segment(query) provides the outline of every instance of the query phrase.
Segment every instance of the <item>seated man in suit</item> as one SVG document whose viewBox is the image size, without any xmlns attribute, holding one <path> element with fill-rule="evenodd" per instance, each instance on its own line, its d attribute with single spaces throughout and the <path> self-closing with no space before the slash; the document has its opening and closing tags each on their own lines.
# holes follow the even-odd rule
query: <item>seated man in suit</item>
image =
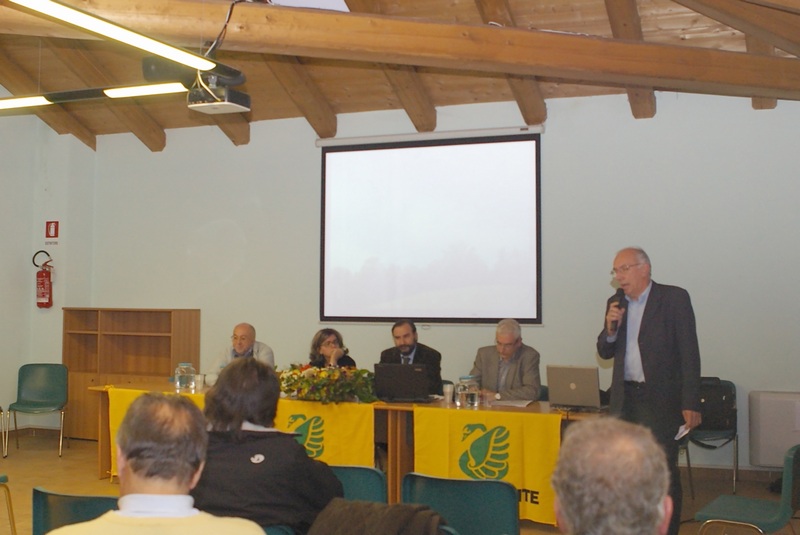
<svg viewBox="0 0 800 535">
<path fill-rule="evenodd" d="M 264 535 L 263 529 L 256 523 L 241 518 L 217 517 L 195 509 L 189 492 L 197 483 L 204 468 L 208 439 L 205 419 L 197 406 L 186 397 L 156 393 L 146 393 L 139 397 L 130 405 L 117 434 L 117 459 L 119 470 L 119 510 L 110 511 L 91 521 L 65 526 L 53 531 L 52 535 L 103 535 L 110 533 L 117 535 L 210 535 L 214 534 L 251 535 Z"/>
<path fill-rule="evenodd" d="M 496 329 L 496 342 L 494 346 L 483 347 L 478 350 L 470 376 L 474 376 L 479 382 L 484 399 L 493 400 L 513 399 L 534 401 L 540 398 L 541 384 L 539 368 L 540 356 L 535 349 L 522 343 L 521 328 L 515 319 L 504 319 L 499 322 Z"/>
<path fill-rule="evenodd" d="M 668 492 L 670 476 L 665 453 L 647 428 L 610 417 L 605 417 L 575 422 L 567 428 L 556 468 L 551 477 L 556 496 L 554 505 L 559 529 L 564 533 L 579 535 L 590 533 L 601 535 L 664 535 L 669 527 L 673 504 Z"/>
<path fill-rule="evenodd" d="M 411 321 L 403 319 L 396 322 L 392 327 L 392 331 L 395 347 L 384 350 L 380 356 L 380 363 L 422 364 L 426 367 L 428 379 L 429 394 L 436 395 L 443 395 L 441 372 L 441 355 L 438 351 L 419 343 L 415 324 Z"/>
</svg>

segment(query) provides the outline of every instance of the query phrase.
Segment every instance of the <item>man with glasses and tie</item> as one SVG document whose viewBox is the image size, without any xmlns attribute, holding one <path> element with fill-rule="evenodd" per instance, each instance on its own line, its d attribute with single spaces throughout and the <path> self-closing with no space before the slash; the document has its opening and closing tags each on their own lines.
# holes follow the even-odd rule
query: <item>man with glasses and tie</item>
<svg viewBox="0 0 800 535">
<path fill-rule="evenodd" d="M 478 350 L 470 376 L 474 376 L 479 382 L 484 400 L 503 400 L 510 399 L 535 401 L 539 398 L 541 391 L 541 384 L 539 368 L 540 354 L 533 348 L 522 343 L 520 323 L 513 319 L 504 319 L 499 322 L 496 329 L 496 345 L 483 347 Z"/>
<path fill-rule="evenodd" d="M 418 342 L 418 338 L 416 326 L 412 321 L 404 319 L 396 321 L 391 330 L 395 346 L 383 351 L 380 356 L 380 363 L 420 364 L 426 367 L 430 395 L 443 395 L 441 372 L 441 354 L 434 349 Z"/>
<path fill-rule="evenodd" d="M 659 284 L 651 280 L 651 265 L 649 257 L 641 248 L 629 247 L 617 252 L 611 273 L 619 287 L 618 293 L 608 299 L 603 330 L 598 336 L 597 350 L 601 358 L 614 359 L 612 382 L 610 390 L 610 412 L 625 420 L 647 426 L 665 450 L 671 475 L 670 495 L 674 504 L 669 534 L 678 534 L 680 521 L 682 490 L 678 468 L 679 432 L 683 433 L 699 425 L 701 421 L 699 410 L 700 359 L 694 314 L 688 291 L 678 287 Z"/>
<path fill-rule="evenodd" d="M 270 365 L 274 370 L 275 364 L 273 350 L 268 345 L 256 340 L 256 332 L 254 327 L 247 323 L 240 323 L 234 327 L 233 333 L 231 337 L 231 344 L 209 369 L 208 373 L 213 374 L 217 374 L 228 364 L 236 358 L 241 357 L 253 357 L 260 361 Z"/>
</svg>

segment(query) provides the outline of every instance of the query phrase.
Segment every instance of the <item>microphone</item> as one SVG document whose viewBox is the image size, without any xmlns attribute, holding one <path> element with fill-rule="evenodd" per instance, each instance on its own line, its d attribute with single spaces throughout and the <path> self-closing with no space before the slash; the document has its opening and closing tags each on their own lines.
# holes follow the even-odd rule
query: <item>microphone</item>
<svg viewBox="0 0 800 535">
<path fill-rule="evenodd" d="M 621 287 L 616 291 L 615 295 L 617 302 L 618 307 L 622 308 L 625 301 L 625 296 L 624 291 Z M 616 333 L 618 326 L 619 322 L 615 320 L 611 322 L 611 334 Z"/>
</svg>

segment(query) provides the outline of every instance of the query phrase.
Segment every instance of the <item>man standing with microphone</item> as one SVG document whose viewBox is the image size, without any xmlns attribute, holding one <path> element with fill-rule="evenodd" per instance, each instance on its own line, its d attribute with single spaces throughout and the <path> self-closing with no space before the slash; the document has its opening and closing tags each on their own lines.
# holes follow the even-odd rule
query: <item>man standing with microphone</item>
<svg viewBox="0 0 800 535">
<path fill-rule="evenodd" d="M 619 291 L 608 300 L 603 331 L 598 335 L 597 350 L 602 359 L 614 359 L 609 411 L 625 420 L 647 426 L 665 450 L 671 475 L 670 494 L 675 504 L 669 530 L 670 535 L 678 535 L 680 522 L 682 491 L 678 466 L 679 440 L 678 434 L 698 426 L 701 420 L 699 409 L 700 359 L 694 314 L 688 292 L 682 288 L 659 284 L 651 280 L 651 264 L 648 255 L 640 248 L 631 247 L 621 250 L 615 257 L 611 273 L 619 285 Z"/>
</svg>

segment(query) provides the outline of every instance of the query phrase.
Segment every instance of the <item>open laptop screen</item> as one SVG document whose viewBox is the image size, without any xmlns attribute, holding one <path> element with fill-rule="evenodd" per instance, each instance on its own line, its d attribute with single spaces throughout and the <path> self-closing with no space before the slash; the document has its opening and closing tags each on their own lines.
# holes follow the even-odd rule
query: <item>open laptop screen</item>
<svg viewBox="0 0 800 535">
<path fill-rule="evenodd" d="M 602 408 L 600 396 L 599 381 L 599 372 L 597 367 L 567 366 L 548 365 L 546 370 L 549 393 L 549 399 L 551 406 L 558 407 L 598 409 Z"/>
</svg>

